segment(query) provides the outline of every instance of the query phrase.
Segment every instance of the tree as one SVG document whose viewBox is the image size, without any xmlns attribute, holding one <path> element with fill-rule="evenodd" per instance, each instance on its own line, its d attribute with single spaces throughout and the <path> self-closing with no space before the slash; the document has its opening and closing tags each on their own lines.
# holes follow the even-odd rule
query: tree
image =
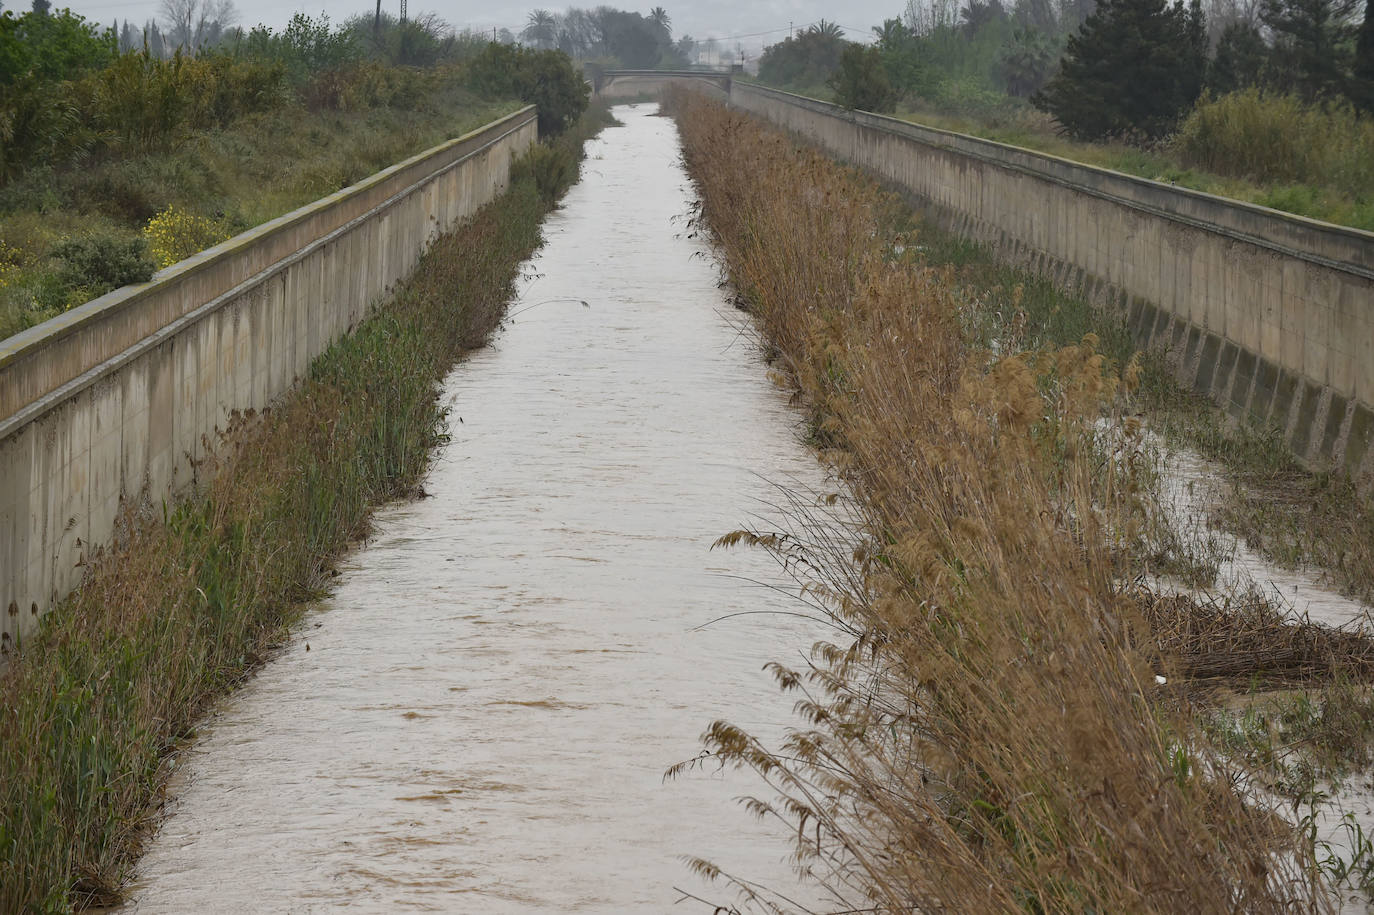
<svg viewBox="0 0 1374 915">
<path fill-rule="evenodd" d="M 1193 104 L 1200 93 L 1206 54 L 1205 22 L 1197 0 L 1187 9 L 1177 2 L 1171 8 L 1162 0 L 1104 0 L 1070 40 L 1059 70 L 1044 89 L 1031 98 L 1033 104 L 1055 116 L 1063 132 L 1081 139 L 1140 136 L 1155 139 L 1172 131 L 1182 113 Z"/>
<path fill-rule="evenodd" d="M 661 29 L 666 39 L 671 37 L 671 18 L 665 9 L 661 5 L 651 9 L 648 19 L 656 26 Z"/>
<path fill-rule="evenodd" d="M 193 53 L 218 41 L 223 32 L 237 22 L 237 11 L 232 0 L 161 0 L 160 11 L 166 31 L 166 37 L 173 47 Z"/>
<path fill-rule="evenodd" d="M 1367 2 L 1363 21 L 1357 39 L 1349 96 L 1356 106 L 1369 113 L 1374 113 L 1374 8 L 1374 3 Z"/>
<path fill-rule="evenodd" d="M 1361 0 L 1263 0 L 1259 17 L 1274 34 L 1274 55 L 1285 80 L 1293 84 L 1307 100 L 1337 95 L 1343 90 L 1350 62 L 1350 39 L 1354 37 L 1353 18 Z"/>
<path fill-rule="evenodd" d="M 528 14 L 526 27 L 521 32 L 521 38 L 532 43 L 538 49 L 550 49 L 554 47 L 557 35 L 557 20 L 551 12 L 543 9 L 537 9 Z"/>
<path fill-rule="evenodd" d="M 963 29 L 968 37 L 972 38 L 988 26 L 1007 19 L 1007 14 L 1000 0 L 969 0 L 968 5 L 962 10 L 960 15 Z"/>
<path fill-rule="evenodd" d="M 875 47 L 867 47 L 851 42 L 843 50 L 837 70 L 826 83 L 834 91 L 836 103 L 846 108 L 882 113 L 892 111 L 895 106 L 896 95 L 886 73 L 881 51 Z"/>
<path fill-rule="evenodd" d="M 1032 29 L 1018 29 L 999 51 L 997 61 L 998 72 L 1004 88 L 1008 95 L 1018 98 L 1028 98 L 1043 87 L 1053 73 L 1058 58 L 1056 45 L 1045 33 Z"/>
<path fill-rule="evenodd" d="M 808 30 L 824 38 L 837 40 L 843 37 L 844 33 L 843 29 L 835 23 L 822 19 Z"/>
<path fill-rule="evenodd" d="M 120 52 L 127 52 L 139 49 L 142 45 L 143 41 L 137 29 L 126 19 L 124 22 L 119 34 L 119 48 Z"/>
<path fill-rule="evenodd" d="M 685 35 L 676 41 L 675 48 L 677 53 L 687 64 L 691 64 L 695 60 L 697 48 L 697 42 L 689 35 Z"/>
<path fill-rule="evenodd" d="M 1257 27 L 1241 22 L 1234 22 L 1223 31 L 1218 41 L 1214 58 L 1208 69 L 1207 88 L 1215 95 L 1222 95 L 1261 84 L 1267 66 L 1270 51 Z"/>
<path fill-rule="evenodd" d="M 1024 29 L 1037 31 L 1047 36 L 1057 33 L 1057 18 L 1050 0 L 1016 0 L 1013 9 L 1013 17 L 1018 25 Z"/>
<path fill-rule="evenodd" d="M 794 37 L 790 37 L 765 49 L 760 60 L 759 78 L 772 85 L 797 89 L 811 89 L 825 84 L 839 66 L 842 53 L 847 44 L 838 26 L 823 21 Z"/>
</svg>

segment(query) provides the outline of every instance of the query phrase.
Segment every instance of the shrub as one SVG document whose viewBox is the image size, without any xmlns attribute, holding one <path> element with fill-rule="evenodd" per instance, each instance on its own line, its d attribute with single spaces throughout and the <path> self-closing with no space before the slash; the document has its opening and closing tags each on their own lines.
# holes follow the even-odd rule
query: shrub
<svg viewBox="0 0 1374 915">
<path fill-rule="evenodd" d="M 166 267 L 223 241 L 229 237 L 229 233 L 218 221 L 171 206 L 151 219 L 144 231 L 144 236 L 158 267 Z"/>
<path fill-rule="evenodd" d="M 1317 107 L 1304 104 L 1296 95 L 1272 94 L 1253 88 L 1214 99 L 1204 97 L 1181 126 L 1173 142 L 1176 149 L 1189 164 L 1222 174 L 1264 181 L 1297 182 L 1328 185 L 1356 195 L 1374 192 L 1374 120 L 1360 117 L 1349 105 L 1340 102 Z"/>
<path fill-rule="evenodd" d="M 569 151 L 559 146 L 547 144 L 536 144 L 523 156 L 512 164 L 510 176 L 512 183 L 527 179 L 532 180 L 542 199 L 548 203 L 556 200 L 561 191 L 576 180 L 578 163 Z"/>
<path fill-rule="evenodd" d="M 109 235 L 93 235 L 89 237 L 70 239 L 54 247 L 53 255 L 65 263 L 59 277 L 68 286 L 81 292 L 76 297 L 80 300 L 92 298 L 124 285 L 149 281 L 156 268 L 149 254 L 146 242 L 141 238 L 120 238 Z"/>
<path fill-rule="evenodd" d="M 540 134 L 546 136 L 560 133 L 576 122 L 588 106 L 590 90 L 582 76 L 572 65 L 570 58 L 561 51 L 536 51 L 524 48 L 492 43 L 468 65 L 468 81 L 475 90 L 491 97 L 515 96 L 538 107 Z"/>
<path fill-rule="evenodd" d="M 180 54 L 164 60 L 144 50 L 123 55 L 77 88 L 102 141 L 119 151 L 147 151 L 172 149 L 182 144 L 194 130 L 226 125 L 240 115 L 274 108 L 284 103 L 285 70 L 281 63 L 237 60 L 223 54 L 191 59 Z"/>
<path fill-rule="evenodd" d="M 839 68 L 826 83 L 835 92 L 835 102 L 849 109 L 858 109 L 873 112 L 890 112 L 895 108 L 896 95 L 886 73 L 882 52 L 876 48 L 849 43 L 842 53 Z"/>
</svg>

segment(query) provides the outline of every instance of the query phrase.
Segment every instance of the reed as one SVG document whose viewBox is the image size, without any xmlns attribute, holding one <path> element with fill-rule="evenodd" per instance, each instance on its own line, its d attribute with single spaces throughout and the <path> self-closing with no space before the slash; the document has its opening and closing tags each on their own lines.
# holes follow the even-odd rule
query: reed
<svg viewBox="0 0 1374 915">
<path fill-rule="evenodd" d="M 919 239 L 884 230 L 892 202 L 873 182 L 782 135 L 699 96 L 678 92 L 671 101 L 701 200 L 698 223 L 713 233 L 730 278 L 757 321 L 776 369 L 800 393 L 822 452 L 853 499 L 863 537 L 852 543 L 804 512 L 789 531 L 738 531 L 721 539 L 724 546 L 748 543 L 771 551 L 855 638 L 817 646 L 806 669 L 772 668 L 781 688 L 797 695 L 802 724 L 777 748 L 724 721 L 711 725 L 706 745 L 723 762 L 756 769 L 777 792 L 750 805 L 794 830 L 798 865 L 829 890 L 839 911 L 1284 911 L 1327 904 L 1312 847 L 1259 796 L 1242 790 L 1244 770 L 1211 743 L 1184 703 L 1166 700 L 1156 678 L 1179 676 L 1188 655 L 1163 644 L 1136 581 L 1138 544 L 1151 518 L 1140 423 L 1114 411 L 1141 380 L 1140 362 L 1110 358 L 1092 333 L 1068 345 L 1031 344 L 1013 331 L 987 345 L 973 333 L 949 268 L 931 269 L 913 254 Z M 740 905 L 767 910 L 778 901 L 739 879 Z M 698 861 L 701 873 L 725 877 L 711 862 Z"/>
</svg>

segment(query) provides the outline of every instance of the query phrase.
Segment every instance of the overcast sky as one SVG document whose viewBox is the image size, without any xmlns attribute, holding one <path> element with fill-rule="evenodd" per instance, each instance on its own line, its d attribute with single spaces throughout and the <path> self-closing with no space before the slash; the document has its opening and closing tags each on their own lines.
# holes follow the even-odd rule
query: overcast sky
<svg viewBox="0 0 1374 915">
<path fill-rule="evenodd" d="M 842 25 L 850 39 L 867 40 L 871 26 L 901 14 L 906 0 L 765 0 L 745 3 L 740 0 L 697 0 L 690 4 L 659 0 L 641 6 L 597 0 L 574 4 L 585 8 L 603 4 L 644 13 L 660 3 L 670 13 L 675 38 L 688 33 L 698 39 L 713 36 L 739 42 L 753 57 L 759 47 L 786 38 L 790 22 L 796 29 L 824 18 Z M 558 12 L 568 5 L 531 3 L 527 6 L 487 0 L 408 0 L 411 14 L 430 9 L 458 29 L 488 30 L 505 27 L 518 34 L 529 11 L 539 6 Z M 314 15 L 326 12 L 335 23 L 360 12 L 373 10 L 373 0 L 234 0 L 243 26 L 263 23 L 279 29 L 296 11 Z M 53 0 L 55 9 L 69 5 L 73 11 L 103 23 L 127 19 L 139 24 L 158 15 L 159 0 Z M 3 0 L 6 8 L 17 10 L 28 7 L 30 0 Z M 383 8 L 396 14 L 400 0 L 383 0 Z"/>
</svg>

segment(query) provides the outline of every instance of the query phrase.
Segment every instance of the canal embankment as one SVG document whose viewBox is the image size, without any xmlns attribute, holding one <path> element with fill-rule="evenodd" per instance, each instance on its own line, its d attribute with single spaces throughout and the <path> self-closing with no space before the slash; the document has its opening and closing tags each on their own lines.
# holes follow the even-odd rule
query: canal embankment
<svg viewBox="0 0 1374 915">
<path fill-rule="evenodd" d="M 740 796 L 767 796 L 766 784 L 710 762 L 665 781 L 669 765 L 699 756 L 699 734 L 716 717 L 740 718 L 779 738 L 791 708 L 762 667 L 809 644 L 829 628 L 796 604 L 796 592 L 765 555 L 711 550 L 718 535 L 750 517 L 773 517 L 788 488 L 825 493 L 826 476 L 797 436 L 804 419 L 770 381 L 721 277 L 710 242 L 686 222 L 695 194 L 682 169 L 675 124 L 644 105 L 614 110 L 621 121 L 589 144 L 582 179 L 544 223 L 545 244 L 523 266 L 504 328 L 442 380 L 440 402 L 449 412 L 448 435 L 422 482 L 428 497 L 384 509 L 367 544 L 340 563 L 340 575 L 277 659 L 214 709 L 178 762 L 166 819 L 138 868 L 127 909 L 145 915 L 183 912 L 211 899 L 216 907 L 260 911 L 430 909 L 490 912 L 654 912 L 698 909 L 684 897 L 720 894 L 682 862 L 689 855 L 722 860 L 813 911 L 832 908 L 792 872 L 787 838 L 746 815 Z"/>
<path fill-rule="evenodd" d="M 759 528 L 728 537 L 777 553 L 859 634 L 777 674 L 784 688 L 800 691 L 802 724 L 781 746 L 755 740 L 748 727 L 717 724 L 706 741 L 716 758 L 761 772 L 785 799 L 769 809 L 793 824 L 798 854 L 853 904 L 925 909 L 1155 910 L 1246 911 L 1321 910 L 1368 852 L 1356 846 L 1343 856 L 1313 840 L 1323 778 L 1332 772 L 1357 775 L 1368 762 L 1370 636 L 1310 626 L 1276 604 L 1232 593 L 1213 600 L 1184 580 L 1210 560 L 1160 512 L 1162 476 L 1144 405 L 1161 398 L 1166 369 L 1135 353 L 1125 321 L 1097 326 L 1090 306 L 1004 268 L 967 269 L 986 252 L 912 221 L 909 206 L 861 174 L 739 113 L 686 93 L 676 100 L 690 167 L 704 198 L 699 225 L 718 239 L 743 303 L 758 317 L 782 374 L 809 404 L 813 440 L 854 489 L 864 507 L 867 540 L 855 551 L 823 538 L 782 540 Z M 1296 828 L 1278 816 L 1276 795 L 1305 812 Z M 1166 593 L 1146 586 L 1160 574 L 1174 582 Z M 1238 694 L 1248 711 L 1217 709 Z M 1219 674 L 1198 676 L 1204 656 Z"/>
<path fill-rule="evenodd" d="M 522 163 L 513 144 L 529 145 L 532 109 L 496 130 L 505 145 L 476 142 L 479 171 L 443 169 L 437 182 L 487 188 L 491 202 L 481 207 L 460 195 L 440 200 L 433 182 L 415 188 L 412 219 L 392 229 L 414 242 L 414 254 L 397 253 L 392 268 L 413 264 L 408 277 L 374 309 L 367 297 L 399 279 L 365 258 L 354 264 L 366 277 L 349 274 L 330 235 L 316 248 L 312 283 L 291 281 L 285 288 L 314 289 L 318 306 L 355 302 L 326 323 L 309 319 L 307 300 L 296 309 L 302 334 L 322 347 L 312 359 L 303 341 L 279 350 L 286 395 L 234 422 L 207 407 L 202 448 L 185 459 L 204 463 L 193 490 L 158 496 L 158 512 L 121 514 L 126 527 L 120 540 L 99 551 L 83 535 L 82 587 L 43 620 L 0 677 L 0 812 L 0 910 L 62 911 L 115 898 L 143 844 L 167 773 L 168 753 L 191 734 L 208 701 L 236 687 L 280 641 L 305 602 L 323 593 L 336 558 L 367 533 L 370 515 L 380 503 L 414 494 L 443 431 L 443 412 L 433 385 L 462 354 L 481 344 L 501 319 L 521 263 L 540 244 L 540 222 L 552 204 L 548 191 L 575 179 L 582 140 L 599 126 L 602 110 L 556 141 L 557 153 Z M 181 285 L 204 273 L 223 278 L 230 296 L 255 294 L 238 286 L 234 242 L 227 251 L 210 251 L 172 279 Z M 327 212 L 299 214 L 263 230 L 270 245 L 295 243 L 300 225 L 333 217 Z M 386 181 L 410 169 L 411 161 L 359 193 L 378 204 L 392 200 Z M 256 391 L 257 374 L 228 374 L 233 384 L 212 386 L 211 392 Z M 228 309 L 227 327 L 281 327 L 280 320 L 256 324 Z M 377 226 L 342 220 L 365 248 Z M 474 152 L 469 138 L 441 153 L 452 163 Z M 124 291 L 135 303 L 159 302 L 160 289 Z M 438 231 L 440 213 L 467 217 L 453 232 Z M 264 365 L 246 339 L 238 365 Z M 75 340 L 87 313 L 73 316 Z M 239 242 L 251 256 L 255 241 Z"/>
</svg>

